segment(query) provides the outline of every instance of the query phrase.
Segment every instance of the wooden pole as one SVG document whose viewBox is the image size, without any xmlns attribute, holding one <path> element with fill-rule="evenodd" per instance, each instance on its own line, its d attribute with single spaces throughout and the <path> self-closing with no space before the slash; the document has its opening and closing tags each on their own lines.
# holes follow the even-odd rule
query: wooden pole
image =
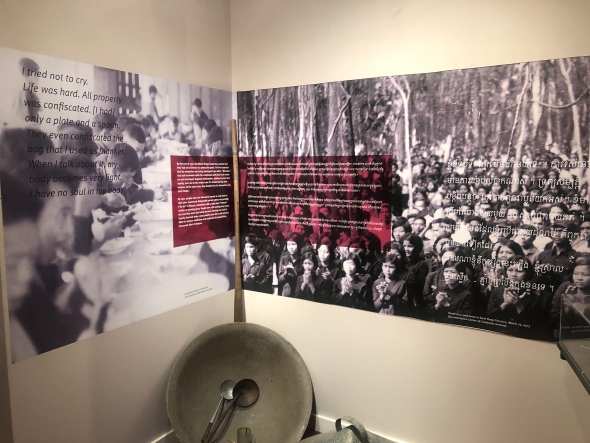
<svg viewBox="0 0 590 443">
<path fill-rule="evenodd" d="M 234 308 L 234 322 L 246 322 L 246 316 L 243 290 L 242 286 L 241 263 L 240 219 L 240 189 L 239 166 L 239 153 L 237 139 L 237 125 L 234 118 L 231 122 L 232 142 L 233 164 L 234 196 L 234 220 L 235 242 L 235 285 Z"/>
</svg>

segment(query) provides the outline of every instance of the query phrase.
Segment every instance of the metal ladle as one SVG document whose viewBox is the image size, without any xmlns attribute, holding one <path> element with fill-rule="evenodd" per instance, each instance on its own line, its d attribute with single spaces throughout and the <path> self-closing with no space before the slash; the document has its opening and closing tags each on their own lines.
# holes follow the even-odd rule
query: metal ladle
<svg viewBox="0 0 590 443">
<path fill-rule="evenodd" d="M 245 408 L 252 406 L 259 399 L 260 390 L 256 382 L 250 379 L 244 379 L 235 384 L 233 391 L 233 398 L 227 410 L 223 412 L 214 429 L 211 430 L 206 440 L 210 442 L 230 411 L 234 409 L 235 405 Z"/>
<path fill-rule="evenodd" d="M 202 437 L 201 442 L 204 443 L 209 435 L 211 428 L 216 417 L 225 400 L 229 401 L 233 399 L 233 391 L 236 384 L 233 380 L 226 380 L 221 384 L 220 389 L 220 394 L 221 398 L 219 403 Z"/>
</svg>

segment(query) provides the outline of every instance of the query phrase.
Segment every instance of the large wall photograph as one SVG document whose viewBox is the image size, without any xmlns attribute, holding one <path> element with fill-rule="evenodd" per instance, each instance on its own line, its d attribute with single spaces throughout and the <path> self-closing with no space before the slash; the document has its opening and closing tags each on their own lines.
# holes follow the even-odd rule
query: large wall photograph
<svg viewBox="0 0 590 443">
<path fill-rule="evenodd" d="M 232 179 L 230 175 L 230 121 L 232 117 L 232 92 L 218 90 L 31 53 L 1 48 L 0 53 L 0 175 L 11 351 L 13 363 L 229 290 L 234 287 L 234 250 L 232 204 Z"/>
<path fill-rule="evenodd" d="M 588 200 L 590 137 L 590 57 L 580 57 L 451 71 L 364 79 L 272 89 L 238 92 L 237 99 L 242 181 L 241 219 L 243 239 L 242 269 L 245 289 L 383 314 L 478 328 L 525 338 L 553 341 L 558 337 L 561 316 L 562 335 L 587 338 L 589 331 L 583 316 L 590 312 L 590 216 Z"/>
</svg>

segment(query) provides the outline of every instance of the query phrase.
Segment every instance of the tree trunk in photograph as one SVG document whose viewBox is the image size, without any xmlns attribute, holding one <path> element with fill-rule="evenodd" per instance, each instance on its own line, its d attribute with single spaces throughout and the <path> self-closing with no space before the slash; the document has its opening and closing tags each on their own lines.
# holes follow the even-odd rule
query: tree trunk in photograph
<svg viewBox="0 0 590 443">
<path fill-rule="evenodd" d="M 452 110 L 450 106 L 448 97 L 451 97 L 452 92 L 450 88 L 450 76 L 446 72 L 441 74 L 439 85 L 440 85 L 437 95 L 436 101 L 438 105 L 436 121 L 436 135 L 434 143 L 441 143 L 441 140 L 446 140 L 450 132 L 452 124 L 451 122 L 453 118 L 451 114 Z"/>
<path fill-rule="evenodd" d="M 238 137 L 241 141 L 240 145 L 240 149 L 243 156 L 250 156 L 252 141 L 255 132 L 253 122 L 253 108 L 254 102 L 253 91 L 252 91 L 242 93 L 237 96 L 237 108 L 239 117 L 238 122 Z M 229 140 L 231 140 L 231 129 L 230 127 Z"/>
<path fill-rule="evenodd" d="M 455 145 L 455 141 L 457 134 L 457 125 L 459 117 L 457 115 L 457 110 L 454 104 L 454 99 L 452 99 L 449 106 L 450 111 L 448 115 L 451 115 L 452 117 L 450 142 L 448 146 L 448 153 L 445 162 L 446 162 L 450 153 Z M 449 83 L 450 97 L 455 97 L 457 90 L 457 73 L 453 72 L 450 77 Z"/>
<path fill-rule="evenodd" d="M 497 139 L 494 145 L 493 150 L 491 156 L 491 160 L 497 159 L 500 148 L 501 138 L 503 127 L 504 115 L 506 114 L 503 112 L 499 112 L 496 116 L 496 133 Z"/>
<path fill-rule="evenodd" d="M 314 196 L 317 200 L 317 181 L 316 170 L 314 165 L 315 159 L 315 141 L 316 99 L 315 85 L 303 85 L 298 87 L 299 132 L 298 143 L 298 165 L 307 157 L 311 161 Z M 317 202 L 309 205 L 312 213 L 312 217 L 318 217 Z M 320 234 L 319 228 L 317 225 L 313 227 L 315 234 Z"/>
<path fill-rule="evenodd" d="M 271 127 L 270 150 L 270 157 L 277 157 L 281 154 L 280 145 L 280 139 L 279 139 L 281 123 L 281 88 L 277 88 L 273 91 L 274 93 L 274 97 L 273 102 Z"/>
<path fill-rule="evenodd" d="M 518 139 L 515 146 L 515 152 L 513 170 L 512 175 L 511 192 L 516 193 L 519 187 L 520 173 L 520 169 L 517 165 L 517 162 L 520 161 L 522 154 L 522 148 L 526 139 L 526 131 L 527 117 L 526 108 L 522 106 L 526 94 L 529 87 L 529 81 L 530 69 L 528 64 L 526 64 L 525 73 L 525 78 L 522 89 L 518 97 L 513 126 L 511 132 L 508 148 L 508 154 L 507 158 L 509 159 L 515 133 L 517 127 L 519 122 L 519 118 L 522 113 L 522 118 L 520 118 L 520 130 Z"/>
<path fill-rule="evenodd" d="M 553 143 L 553 139 L 552 130 L 553 132 L 552 123 L 552 112 L 553 111 L 549 110 L 546 114 L 546 126 L 547 124 L 546 132 L 546 136 L 545 147 L 551 146 Z"/>
<path fill-rule="evenodd" d="M 457 99 L 461 99 L 463 102 L 461 121 L 464 122 L 463 133 L 463 146 L 464 152 L 474 144 L 476 140 L 473 133 L 473 126 L 469 120 L 473 112 L 473 103 L 471 97 L 472 93 L 470 85 L 470 79 L 471 75 L 469 70 L 463 71 L 463 83 L 457 95 Z"/>
<path fill-rule="evenodd" d="M 554 120 L 555 135 L 553 138 L 554 143 L 562 144 L 564 140 L 564 133 L 562 121 L 562 112 L 557 111 L 553 112 Z M 553 99 L 552 103 L 558 104 L 557 83 L 558 69 L 555 63 L 552 63 L 553 79 Z"/>
<path fill-rule="evenodd" d="M 481 118 L 480 105 L 480 97 L 481 93 L 480 89 L 481 75 L 481 71 L 475 71 L 470 83 L 471 89 L 471 97 L 472 129 L 472 134 L 474 141 L 471 145 L 475 146 L 477 153 L 480 152 L 482 144 L 481 139 L 482 139 L 480 125 Z M 473 152 L 469 152 L 470 156 L 473 156 Z"/>
<path fill-rule="evenodd" d="M 339 87 L 335 81 L 331 83 L 327 83 L 325 89 L 328 100 L 328 121 L 327 130 L 328 128 L 326 154 L 329 156 L 336 156 L 340 155 L 340 148 L 339 144 L 341 135 L 340 134 L 339 122 L 341 113 L 341 99 L 339 91 Z M 337 198 L 337 194 L 334 190 L 334 186 L 339 180 L 333 175 L 328 175 L 327 179 L 328 183 L 328 198 L 333 199 Z M 338 208 L 334 204 L 331 209 L 331 213 L 333 217 L 338 217 Z"/>
<path fill-rule="evenodd" d="M 547 96 L 547 103 L 556 103 L 555 71 L 553 64 L 551 64 L 547 70 L 547 78 L 546 82 Z M 547 118 L 547 134 L 546 147 L 548 148 L 552 146 L 559 138 L 559 137 L 556 138 L 553 133 L 554 129 L 558 126 L 555 121 L 555 112 L 550 108 L 546 112 Z"/>
<path fill-rule="evenodd" d="M 261 103 L 260 90 L 256 90 L 254 96 L 254 129 L 255 133 L 254 138 L 254 143 L 252 147 L 252 157 L 263 156 L 262 147 L 262 135 L 261 114 L 262 110 L 261 107 Z"/>
<path fill-rule="evenodd" d="M 254 103 L 253 107 L 254 113 L 254 134 L 252 148 L 251 152 L 251 156 L 253 160 L 258 156 L 264 163 L 265 159 L 263 150 L 262 133 L 262 128 L 261 115 L 262 111 L 261 102 L 261 90 L 255 90 L 254 95 Z M 254 179 L 256 183 L 260 183 L 261 179 L 260 170 L 261 169 L 257 168 L 257 173 Z M 256 164 L 258 161 L 256 159 Z"/>
<path fill-rule="evenodd" d="M 340 155 L 351 155 L 347 146 L 351 142 L 352 134 L 346 141 L 346 128 L 345 121 L 349 118 L 344 116 L 345 112 L 350 104 L 350 97 L 340 82 L 327 83 L 328 109 L 328 122 L 327 155 L 335 156 Z"/>
<path fill-rule="evenodd" d="M 298 86 L 299 127 L 298 156 L 303 157 L 313 155 L 314 149 L 314 129 L 316 112 L 315 85 Z"/>
<path fill-rule="evenodd" d="M 429 113 L 429 134 L 428 145 L 431 146 L 434 142 L 436 135 L 436 114 L 437 116 L 436 107 L 436 98 L 434 93 L 428 95 L 429 106 L 431 110 Z"/>
<path fill-rule="evenodd" d="M 348 133 L 343 145 L 347 147 L 346 155 L 355 157 L 354 129 L 353 124 L 352 99 L 349 94 L 345 107 L 346 106 L 344 111 L 347 125 L 346 125 Z M 348 179 L 349 186 L 347 196 L 350 201 L 357 200 L 354 194 L 356 189 L 351 187 L 358 184 L 358 175 L 353 174 L 352 178 Z M 351 226 L 351 238 L 358 236 L 358 230 L 356 226 Z M 349 205 L 349 219 L 354 221 L 353 210 Z M 348 91 L 346 91 L 343 84 L 341 83 L 343 91 L 348 94 Z"/>
<path fill-rule="evenodd" d="M 345 154 L 355 156 L 355 136 L 354 131 L 353 116 L 352 105 L 353 101 L 349 95 L 345 109 L 346 115 L 347 128 L 349 133 L 347 138 L 345 140 L 348 152 Z"/>
<path fill-rule="evenodd" d="M 403 103 L 404 111 L 404 142 L 406 159 L 408 171 L 409 171 L 408 178 L 409 208 L 413 207 L 413 185 L 411 157 L 410 136 L 409 107 L 410 89 L 407 80 L 403 78 L 407 92 L 400 85 L 396 78 L 392 77 L 388 77 L 390 81 L 399 93 Z"/>
<path fill-rule="evenodd" d="M 538 137 L 538 129 L 543 113 L 543 108 L 540 103 L 542 102 L 544 93 L 544 87 L 541 75 L 541 62 L 531 62 L 532 74 L 532 82 L 531 86 L 532 102 L 531 107 L 532 123 L 532 127 L 529 139 L 535 149 L 533 150 L 534 154 L 539 154 L 538 150 L 536 149 Z"/>
<path fill-rule="evenodd" d="M 493 161 L 500 157 L 503 146 L 508 143 L 504 135 L 504 130 L 511 114 L 511 109 L 515 106 L 508 106 L 510 91 L 508 79 L 513 76 L 512 72 L 513 66 L 509 67 L 497 67 L 497 71 L 493 70 L 495 68 L 490 68 L 490 85 L 492 88 L 492 93 L 491 98 L 494 103 L 490 115 L 494 115 L 497 119 L 490 135 L 490 140 L 495 140 L 492 155 Z M 498 73 L 500 70 L 500 75 L 497 81 L 497 85 L 493 85 L 494 74 Z"/>
<path fill-rule="evenodd" d="M 484 81 L 482 71 L 478 69 L 478 94 L 474 99 L 479 102 L 477 108 L 478 112 L 477 121 L 479 133 L 479 142 L 477 152 L 477 157 L 480 158 L 483 153 L 484 148 L 487 144 L 486 131 L 487 124 L 490 122 L 483 120 L 483 115 L 488 116 L 488 111 L 484 88 Z"/>
<path fill-rule="evenodd" d="M 328 128 L 327 151 L 327 156 L 335 156 L 339 154 L 340 148 L 338 145 L 339 137 L 339 130 L 338 125 L 341 102 L 340 95 L 336 83 L 333 82 L 326 85 L 328 101 Z"/>
<path fill-rule="evenodd" d="M 572 112 L 573 134 L 571 142 L 573 150 L 578 154 L 578 160 L 582 160 L 583 158 L 581 143 L 580 125 L 579 110 L 577 104 L 571 105 Z M 569 98 L 572 103 L 576 101 L 576 98 L 573 90 L 573 86 L 569 74 L 571 67 L 571 63 L 568 59 L 568 66 L 566 67 L 564 59 L 559 59 L 558 62 L 561 72 L 564 78 L 568 93 Z"/>
</svg>

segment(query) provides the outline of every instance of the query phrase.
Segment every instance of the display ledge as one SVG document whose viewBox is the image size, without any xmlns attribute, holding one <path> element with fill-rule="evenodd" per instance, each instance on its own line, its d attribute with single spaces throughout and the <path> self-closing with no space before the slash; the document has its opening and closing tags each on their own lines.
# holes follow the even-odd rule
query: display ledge
<svg viewBox="0 0 590 443">
<path fill-rule="evenodd" d="M 562 358 L 566 359 L 590 395 L 590 379 L 588 378 L 590 375 L 590 338 L 588 339 L 581 339 L 561 341 L 557 345 L 561 352 Z"/>
</svg>

